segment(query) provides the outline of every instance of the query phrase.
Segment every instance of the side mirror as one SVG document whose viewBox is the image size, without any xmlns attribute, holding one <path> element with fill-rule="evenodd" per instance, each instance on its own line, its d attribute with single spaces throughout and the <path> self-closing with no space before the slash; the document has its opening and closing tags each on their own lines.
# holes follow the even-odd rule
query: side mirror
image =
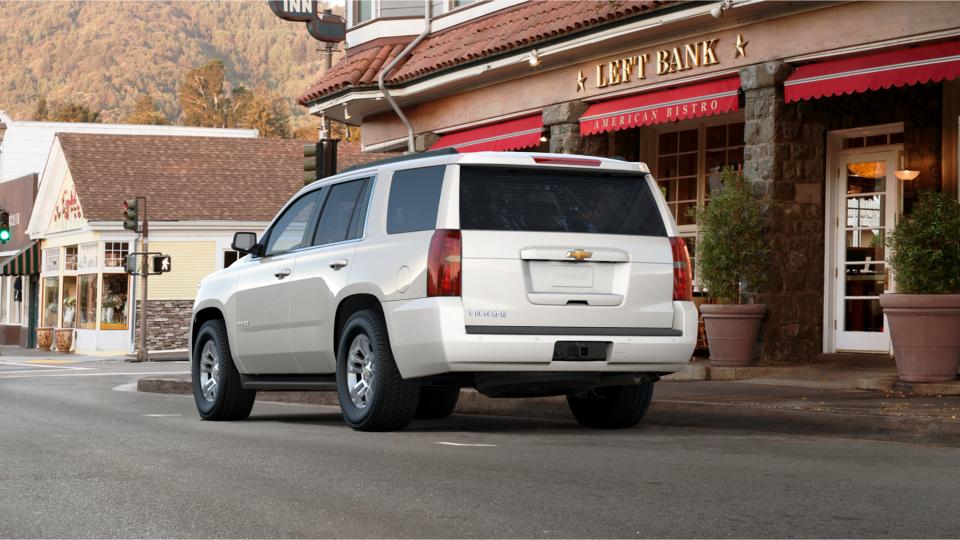
<svg viewBox="0 0 960 540">
<path fill-rule="evenodd" d="M 234 236 L 231 247 L 242 254 L 251 253 L 258 256 L 260 253 L 259 247 L 257 243 L 257 237 L 255 233 L 251 232 L 237 232 Z"/>
</svg>

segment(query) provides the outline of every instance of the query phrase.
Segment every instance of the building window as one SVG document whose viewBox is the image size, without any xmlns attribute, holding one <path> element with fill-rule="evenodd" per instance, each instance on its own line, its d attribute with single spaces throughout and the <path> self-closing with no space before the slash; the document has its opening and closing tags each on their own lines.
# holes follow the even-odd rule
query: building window
<svg viewBox="0 0 960 540">
<path fill-rule="evenodd" d="M 46 327 L 54 327 L 58 324 L 59 277 L 45 277 L 43 283 L 43 310 L 41 318 L 41 326 Z"/>
<path fill-rule="evenodd" d="M 50 248 L 43 251 L 43 269 L 44 273 L 58 273 L 60 268 L 59 265 L 59 248 Z"/>
<path fill-rule="evenodd" d="M 107 268 L 123 268 L 125 264 L 125 260 L 129 252 L 129 244 L 126 242 L 106 242 L 104 252 L 104 266 Z"/>
<path fill-rule="evenodd" d="M 62 326 L 66 328 L 76 328 L 77 286 L 77 276 L 63 276 L 62 297 L 63 312 L 62 317 Z"/>
<path fill-rule="evenodd" d="M 412 17 L 416 17 L 420 18 L 424 17 L 424 2 L 421 0 L 392 0 L 388 1 L 381 1 L 379 17 L 386 18 Z"/>
<path fill-rule="evenodd" d="M 232 250 L 227 250 L 224 252 L 223 263 L 223 268 L 228 268 L 239 259 L 239 252 Z"/>
<path fill-rule="evenodd" d="M 374 0 L 352 0 L 352 23 L 355 25 L 374 19 Z"/>
<path fill-rule="evenodd" d="M 96 271 L 99 266 L 99 242 L 90 242 L 79 245 L 79 256 L 78 269 L 81 271 Z"/>
<path fill-rule="evenodd" d="M 79 276 L 78 287 L 78 299 L 79 327 L 85 329 L 96 329 L 97 291 L 97 282 L 98 274 L 84 274 Z"/>
<path fill-rule="evenodd" d="M 103 274 L 103 287 L 101 329 L 106 330 L 127 330 L 128 291 L 128 275 L 119 273 Z"/>
<path fill-rule="evenodd" d="M 76 271 L 78 267 L 78 248 L 75 246 L 68 246 L 64 248 L 63 270 L 68 271 Z"/>
</svg>

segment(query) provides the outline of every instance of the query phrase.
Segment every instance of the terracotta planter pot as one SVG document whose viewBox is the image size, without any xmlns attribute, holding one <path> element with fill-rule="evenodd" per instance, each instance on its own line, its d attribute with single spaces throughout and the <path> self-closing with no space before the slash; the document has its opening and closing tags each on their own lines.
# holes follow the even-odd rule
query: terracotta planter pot
<svg viewBox="0 0 960 540">
<path fill-rule="evenodd" d="M 760 325 L 766 311 L 765 305 L 759 304 L 740 305 L 718 304 L 703 304 L 700 308 L 704 322 L 710 354 L 710 365 L 718 367 L 741 367 L 750 365 L 753 358 L 753 348 L 759 337 Z"/>
<path fill-rule="evenodd" d="M 883 294 L 879 300 L 890 326 L 890 333 L 899 379 L 905 382 L 940 382 L 954 380 L 960 367 L 960 295 Z"/>
<path fill-rule="evenodd" d="M 68 352 L 72 349 L 74 330 L 72 329 L 67 328 L 63 329 L 57 329 L 55 333 L 56 341 L 56 347 L 58 352 Z"/>
<path fill-rule="evenodd" d="M 37 342 L 39 349 L 47 351 L 51 350 L 51 347 L 53 343 L 53 328 L 49 327 L 37 328 Z"/>
</svg>

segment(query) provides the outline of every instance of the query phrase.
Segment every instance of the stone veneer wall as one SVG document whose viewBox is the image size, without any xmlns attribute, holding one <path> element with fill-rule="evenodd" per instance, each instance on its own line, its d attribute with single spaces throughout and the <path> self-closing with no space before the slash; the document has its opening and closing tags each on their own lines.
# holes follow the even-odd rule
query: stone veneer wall
<svg viewBox="0 0 960 540">
<path fill-rule="evenodd" d="M 154 351 L 186 349 L 188 345 L 188 338 L 190 319 L 194 300 L 148 300 L 147 350 Z M 135 338 L 135 348 L 139 348 L 139 326 L 134 330 Z M 136 309 L 139 316 L 140 302 L 139 299 L 136 303 Z"/>
</svg>

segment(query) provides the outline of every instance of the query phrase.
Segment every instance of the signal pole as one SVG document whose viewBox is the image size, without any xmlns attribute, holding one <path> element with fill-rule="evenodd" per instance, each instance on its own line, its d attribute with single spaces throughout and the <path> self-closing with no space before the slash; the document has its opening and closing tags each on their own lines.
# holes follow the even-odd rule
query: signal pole
<svg viewBox="0 0 960 540">
<path fill-rule="evenodd" d="M 148 290 L 147 286 L 148 272 L 148 223 L 146 205 L 146 197 L 136 197 L 142 200 L 142 211 L 143 223 L 140 236 L 141 243 L 142 261 L 140 268 L 140 273 L 142 282 L 141 304 L 139 326 L 139 345 L 137 357 L 137 362 L 145 362 L 149 360 L 147 349 L 147 306 Z"/>
</svg>

